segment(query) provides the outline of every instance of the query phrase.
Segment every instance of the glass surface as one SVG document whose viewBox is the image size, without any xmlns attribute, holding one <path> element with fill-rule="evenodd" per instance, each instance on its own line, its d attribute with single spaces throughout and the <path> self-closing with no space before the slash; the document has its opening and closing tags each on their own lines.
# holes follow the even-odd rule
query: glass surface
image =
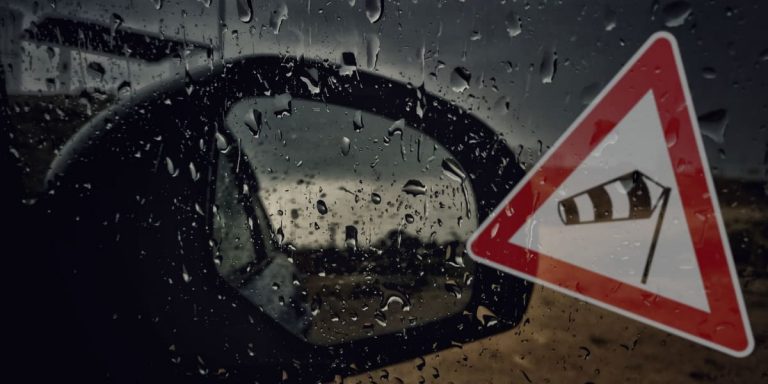
<svg viewBox="0 0 768 384">
<path fill-rule="evenodd" d="M 281 95 L 240 100 L 231 107 L 224 122 L 230 136 L 218 135 L 221 150 L 217 194 L 218 215 L 214 221 L 214 238 L 218 246 L 218 271 L 227 281 L 291 332 L 316 344 L 331 344 L 394 332 L 435 321 L 463 310 L 471 295 L 473 264 L 464 252 L 464 243 L 477 224 L 473 217 L 475 196 L 463 181 L 463 170 L 440 165 L 455 163 L 439 143 L 400 122 L 344 107 L 305 100 L 290 100 Z M 263 261 L 253 248 L 250 226 L 268 247 Z M 248 166 L 257 180 L 238 184 L 235 175 Z M 251 207 L 250 217 L 235 202 L 238 198 Z M 248 189 L 245 199 L 239 192 Z"/>
</svg>

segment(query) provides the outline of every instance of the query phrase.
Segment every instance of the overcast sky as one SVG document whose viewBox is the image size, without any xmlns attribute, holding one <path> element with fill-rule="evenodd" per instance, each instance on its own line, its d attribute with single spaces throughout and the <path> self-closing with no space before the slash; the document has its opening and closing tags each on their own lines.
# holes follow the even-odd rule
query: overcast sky
<svg viewBox="0 0 768 384">
<path fill-rule="evenodd" d="M 426 81 L 426 89 L 471 110 L 505 136 L 510 145 L 531 148 L 522 158 L 529 163 L 538 160 L 538 140 L 545 148 L 553 143 L 584 108 L 583 97 L 605 85 L 650 34 L 664 28 L 678 38 L 697 115 L 724 109 L 727 123 L 722 142 L 704 137 L 708 158 L 715 171 L 735 176 L 765 179 L 768 114 L 768 62 L 766 58 L 768 35 L 764 33 L 764 20 L 756 19 L 760 13 L 746 8 L 728 17 L 718 3 L 696 3 L 689 17 L 676 27 L 664 27 L 670 21 L 658 10 L 653 12 L 649 2 L 581 1 L 558 2 L 418 1 L 384 2 L 383 17 L 372 24 L 365 12 L 365 1 L 358 0 L 352 7 L 348 1 L 299 1 L 253 1 L 253 17 L 247 24 L 239 19 L 235 1 L 228 2 L 224 50 L 226 57 L 264 53 L 302 55 L 340 62 L 342 52 L 353 51 L 364 68 L 367 60 L 367 45 L 375 34 L 381 45 L 374 71 L 393 78 L 418 84 Z M 162 9 L 155 10 L 155 0 L 57 1 L 55 10 L 42 0 L 36 15 L 30 1 L 8 0 L 10 6 L 24 11 L 26 24 L 43 14 L 60 14 L 110 23 L 115 12 L 124 20 L 123 27 L 216 44 L 219 38 L 217 1 L 206 8 L 200 0 L 162 1 Z M 108 77 L 116 81 L 129 75 L 137 87 L 176 71 L 167 65 L 151 68 L 137 64 L 131 71 L 123 59 L 108 62 Z M 38 79 L 49 75 L 52 63 L 44 65 L 45 49 L 26 54 L 30 62 L 23 67 Z M 470 87 L 461 93 L 451 90 L 450 75 L 456 66 L 466 67 L 471 74 Z M 543 82 L 542 63 L 546 55 L 558 58 L 552 82 Z M 284 3 L 288 13 L 277 35 L 270 26 L 270 18 Z M 512 38 L 507 28 L 517 26 L 509 20 L 520 20 L 521 32 Z M 509 112 L 493 107 L 509 100 Z M 757 1 L 752 7 L 768 6 Z"/>
</svg>

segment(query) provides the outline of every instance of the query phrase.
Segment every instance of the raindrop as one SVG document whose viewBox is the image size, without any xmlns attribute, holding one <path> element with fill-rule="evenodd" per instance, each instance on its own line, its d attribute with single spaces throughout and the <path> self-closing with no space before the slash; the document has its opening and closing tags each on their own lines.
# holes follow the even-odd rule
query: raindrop
<svg viewBox="0 0 768 384">
<path fill-rule="evenodd" d="M 405 214 L 404 218 L 407 224 L 413 224 L 415 220 L 414 216 L 412 214 L 408 213 L 406 214 Z"/>
<path fill-rule="evenodd" d="M 195 166 L 193 162 L 190 162 L 188 166 L 190 174 L 191 177 L 193 181 L 197 181 L 199 179 L 200 175 L 197 171 Z"/>
<path fill-rule="evenodd" d="M 544 84 L 552 83 L 557 70 L 557 53 L 552 50 L 548 50 L 544 52 L 544 54 L 540 66 L 540 70 L 541 82 Z"/>
<path fill-rule="evenodd" d="M 494 104 L 494 109 L 495 113 L 502 115 L 504 115 L 509 112 L 510 105 L 510 101 L 508 97 L 504 96 L 500 96 Z"/>
<path fill-rule="evenodd" d="M 152 0 L 154 7 L 156 10 L 160 10 L 162 8 L 163 4 L 163 0 Z"/>
<path fill-rule="evenodd" d="M 372 33 L 366 35 L 366 43 L 367 61 L 367 65 L 368 69 L 375 69 L 380 49 L 380 40 L 377 34 Z"/>
<path fill-rule="evenodd" d="M 187 270 L 185 266 L 185 265 L 182 264 L 182 276 L 183 280 L 185 283 L 189 283 L 192 279 Z"/>
<path fill-rule="evenodd" d="M 768 49 L 764 49 L 760 54 L 759 53 L 758 60 L 764 62 L 768 61 Z"/>
<path fill-rule="evenodd" d="M 604 15 L 604 27 L 606 31 L 610 31 L 614 29 L 616 27 L 617 23 L 617 15 L 615 11 L 611 8 L 610 7 L 606 7 Z"/>
<path fill-rule="evenodd" d="M 185 70 L 185 89 L 187 94 L 190 96 L 194 89 L 194 81 L 191 75 L 188 70 Z"/>
<path fill-rule="evenodd" d="M 714 79 L 717 77 L 717 73 L 715 69 L 711 67 L 705 67 L 703 68 L 702 69 L 702 76 L 706 79 Z"/>
<path fill-rule="evenodd" d="M 383 10 L 383 0 L 365 0 L 365 12 L 368 19 L 371 23 L 376 23 L 381 18 Z"/>
<path fill-rule="evenodd" d="M 460 286 L 453 280 L 447 280 L 444 284 L 444 289 L 448 292 L 452 294 L 456 299 L 460 299 L 462 296 L 462 290 Z"/>
<path fill-rule="evenodd" d="M 117 90 L 118 95 L 127 94 L 131 93 L 131 88 L 132 86 L 130 82 L 124 80 L 118 85 Z"/>
<path fill-rule="evenodd" d="M 382 300 L 380 307 L 380 311 L 386 311 L 390 310 L 390 306 L 394 304 L 398 304 L 402 310 L 406 312 L 410 310 L 410 304 L 407 298 L 401 297 L 400 294 L 396 294 L 389 296 L 386 300 Z"/>
<path fill-rule="evenodd" d="M 351 148 L 351 141 L 348 137 L 343 137 L 340 145 L 341 153 L 343 156 L 347 156 L 350 152 Z"/>
<path fill-rule="evenodd" d="M 119 14 L 115 13 L 114 12 L 111 16 L 112 26 L 111 30 L 111 34 L 114 35 L 119 27 L 123 25 L 124 21 L 124 19 Z"/>
<path fill-rule="evenodd" d="M 377 193 L 372 193 L 371 196 L 371 201 L 372 203 L 377 205 L 381 203 L 382 199 L 380 195 Z"/>
<path fill-rule="evenodd" d="M 699 116 L 698 119 L 699 125 L 703 135 L 708 137 L 718 144 L 723 144 L 725 131 L 728 123 L 728 119 L 727 110 L 723 109 L 720 109 L 711 111 Z"/>
<path fill-rule="evenodd" d="M 422 195 L 426 193 L 426 186 L 419 180 L 412 179 L 408 180 L 402 188 L 402 191 L 413 196 Z"/>
<path fill-rule="evenodd" d="M 484 326 L 488 327 L 493 325 L 497 323 L 498 319 L 496 315 L 489 309 L 483 305 L 479 305 L 476 311 L 476 316 L 477 320 L 481 322 Z"/>
<path fill-rule="evenodd" d="M 354 226 L 349 225 L 345 227 L 345 246 L 349 249 L 353 249 L 353 250 L 357 249 L 357 245 L 358 241 L 357 239 L 358 235 L 358 229 Z"/>
<path fill-rule="evenodd" d="M 105 75 L 106 71 L 104 67 L 101 63 L 93 61 L 87 64 L 87 72 L 92 76 L 97 78 L 101 81 Z"/>
<path fill-rule="evenodd" d="M 306 70 L 306 75 L 300 75 L 300 79 L 306 84 L 309 91 L 313 94 L 318 94 L 320 91 L 319 78 L 319 74 L 317 68 L 310 68 Z"/>
<path fill-rule="evenodd" d="M 471 74 L 469 70 L 463 67 L 456 67 L 452 72 L 450 76 L 450 83 L 451 89 L 455 92 L 461 93 L 469 87 L 469 83 L 471 79 Z"/>
<path fill-rule="evenodd" d="M 263 116 L 261 112 L 255 109 L 251 109 L 250 111 L 246 112 L 245 119 L 244 117 L 244 122 L 249 129 L 253 136 L 258 138 L 260 134 L 262 127 Z"/>
<path fill-rule="evenodd" d="M 459 182 L 464 182 L 467 176 L 461 166 L 453 159 L 449 158 L 445 158 L 442 162 L 442 167 L 444 174 L 445 174 L 452 179 Z"/>
<path fill-rule="evenodd" d="M 583 105 L 587 105 L 591 103 L 600 91 L 601 89 L 601 84 L 597 81 L 586 86 L 581 90 L 580 95 L 581 102 Z"/>
<path fill-rule="evenodd" d="M 220 132 L 216 132 L 215 134 L 217 149 L 222 153 L 226 153 L 228 152 L 230 147 L 228 142 L 226 138 Z"/>
<path fill-rule="evenodd" d="M 359 110 L 355 112 L 353 119 L 353 128 L 355 132 L 358 132 L 362 130 L 364 126 L 362 114 L 363 113 Z"/>
<path fill-rule="evenodd" d="M 288 8 L 286 4 L 282 3 L 277 9 L 272 12 L 270 19 L 270 27 L 273 31 L 274 34 L 278 34 L 283 21 L 288 18 Z"/>
<path fill-rule="evenodd" d="M 691 12 L 692 10 L 690 3 L 686 1 L 675 1 L 668 4 L 663 7 L 662 11 L 664 18 L 664 25 L 668 27 L 676 27 L 682 25 Z"/>
<path fill-rule="evenodd" d="M 172 160 L 168 157 L 166 157 L 166 167 L 169 174 L 174 177 L 178 175 L 178 169 L 176 169 Z"/>
<path fill-rule="evenodd" d="M 402 138 L 403 130 L 405 127 L 405 120 L 403 119 L 399 119 L 393 123 L 388 129 L 387 133 L 390 138 L 396 134 L 399 134 Z"/>
<path fill-rule="evenodd" d="M 382 312 L 378 311 L 374 313 L 374 319 L 380 326 L 385 327 L 386 327 L 387 323 L 387 319 L 386 315 Z"/>
<path fill-rule="evenodd" d="M 46 52 L 49 59 L 49 60 L 53 60 L 55 57 L 56 52 L 54 48 L 50 46 L 46 47 Z"/>
<path fill-rule="evenodd" d="M 316 208 L 318 212 L 322 215 L 324 215 L 328 213 L 328 209 L 326 203 L 322 200 L 318 200 L 316 203 Z"/>
<path fill-rule="evenodd" d="M 506 30 L 510 37 L 514 37 L 518 35 L 522 32 L 522 25 L 521 18 L 514 12 L 512 11 L 508 13 L 505 21 L 506 25 Z"/>
<path fill-rule="evenodd" d="M 284 93 L 275 96 L 273 100 L 274 104 L 274 112 L 275 116 L 280 117 L 290 116 L 292 110 L 291 103 L 292 98 L 290 93 Z"/>
<path fill-rule="evenodd" d="M 210 7 L 211 3 L 211 0 L 198 0 L 198 2 L 202 3 L 206 8 Z"/>
<path fill-rule="evenodd" d="M 245 23 L 249 23 L 252 19 L 253 15 L 252 3 L 251 0 L 237 0 L 237 9 L 240 20 Z"/>
</svg>

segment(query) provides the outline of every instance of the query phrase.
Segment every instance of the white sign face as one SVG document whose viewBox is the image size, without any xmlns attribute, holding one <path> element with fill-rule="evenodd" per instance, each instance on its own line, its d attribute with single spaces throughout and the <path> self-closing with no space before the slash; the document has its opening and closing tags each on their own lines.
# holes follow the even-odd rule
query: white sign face
<svg viewBox="0 0 768 384">
<path fill-rule="evenodd" d="M 752 351 L 754 343 L 732 259 L 676 42 L 670 34 L 658 33 L 652 36 L 473 235 L 468 248 L 471 256 L 477 261 L 579 298 L 734 356 L 746 356 Z"/>
<path fill-rule="evenodd" d="M 660 217 L 660 203 L 649 218 L 623 221 L 636 207 L 631 205 L 632 194 L 626 190 L 619 179 L 602 188 L 608 196 L 614 220 L 609 219 L 595 224 L 566 225 L 560 218 L 558 203 L 604 182 L 637 170 L 665 186 L 674 186 L 676 182 L 653 95 L 649 91 L 605 139 L 590 154 L 509 240 L 513 243 L 595 272 L 681 302 L 704 311 L 709 311 L 706 295 L 692 242 L 690 238 L 678 188 L 672 187 L 664 217 Z M 593 220 L 595 206 L 586 193 L 572 198 L 583 221 Z M 660 230 L 646 283 L 641 281 L 657 223 Z M 648 188 L 651 203 L 660 202 L 662 188 L 640 178 L 637 183 L 644 182 Z"/>
</svg>

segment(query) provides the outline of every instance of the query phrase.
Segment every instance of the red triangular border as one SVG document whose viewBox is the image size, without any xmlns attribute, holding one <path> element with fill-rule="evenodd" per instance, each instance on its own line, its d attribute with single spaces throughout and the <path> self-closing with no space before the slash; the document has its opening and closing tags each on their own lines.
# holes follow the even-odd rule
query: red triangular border
<svg viewBox="0 0 768 384">
<path fill-rule="evenodd" d="M 469 252 L 475 260 L 547 286 L 689 339 L 734 356 L 746 356 L 752 351 L 754 343 L 719 210 L 676 41 L 670 33 L 660 32 L 652 36 L 536 165 L 480 227 L 470 241 Z M 665 137 L 677 136 L 676 142 L 668 149 L 710 308 L 710 313 L 540 253 L 513 244 L 508 241 L 526 221 L 638 102 L 649 91 L 653 91 Z"/>
</svg>

